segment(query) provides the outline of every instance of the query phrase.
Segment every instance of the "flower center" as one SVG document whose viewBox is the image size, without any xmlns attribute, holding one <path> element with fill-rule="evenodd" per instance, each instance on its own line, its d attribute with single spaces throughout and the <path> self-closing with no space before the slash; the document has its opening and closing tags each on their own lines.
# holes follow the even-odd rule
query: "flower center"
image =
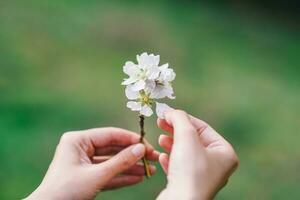
<svg viewBox="0 0 300 200">
<path fill-rule="evenodd" d="M 138 78 L 144 80 L 148 79 L 147 78 L 146 71 L 142 70 L 138 73 Z"/>
<path fill-rule="evenodd" d="M 141 91 L 140 94 L 140 100 L 143 105 L 146 105 L 144 104 L 148 105 L 152 105 L 154 102 L 154 100 L 150 98 L 150 94 L 146 94 L 145 91 Z"/>
</svg>

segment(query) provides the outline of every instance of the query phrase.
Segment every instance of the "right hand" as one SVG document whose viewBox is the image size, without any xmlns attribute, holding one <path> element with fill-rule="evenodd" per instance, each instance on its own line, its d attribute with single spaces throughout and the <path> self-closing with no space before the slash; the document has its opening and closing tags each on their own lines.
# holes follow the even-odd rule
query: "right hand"
<svg viewBox="0 0 300 200">
<path fill-rule="evenodd" d="M 232 173 L 235 171 L 239 163 L 237 155 L 231 145 L 220 135 L 212 128 L 204 122 L 196 118 L 189 115 L 183 111 L 177 110 L 171 110 L 166 112 L 164 120 L 158 118 L 158 126 L 171 134 L 171 136 L 161 135 L 159 139 L 159 144 L 167 153 L 160 154 L 159 161 L 167 175 L 168 182 L 167 186 L 160 194 L 158 199 L 166 200 L 170 199 L 174 200 L 179 199 L 191 200 L 206 199 L 204 200 L 212 199 L 215 195 L 227 182 Z"/>
</svg>

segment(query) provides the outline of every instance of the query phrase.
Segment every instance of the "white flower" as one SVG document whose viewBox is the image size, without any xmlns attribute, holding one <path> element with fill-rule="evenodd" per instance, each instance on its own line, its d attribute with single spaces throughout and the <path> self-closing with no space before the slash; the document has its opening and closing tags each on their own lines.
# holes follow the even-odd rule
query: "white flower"
<svg viewBox="0 0 300 200">
<path fill-rule="evenodd" d="M 172 87 L 171 82 L 175 79 L 176 75 L 173 69 L 169 68 L 168 62 L 167 64 L 165 64 L 160 67 L 159 66 L 160 72 L 160 74 L 156 82 L 156 87 L 153 89 L 152 94 L 153 98 L 158 99 L 164 98 L 167 97 L 171 99 L 175 99 L 175 97 L 173 95 L 174 92 Z"/>
<path fill-rule="evenodd" d="M 165 64 L 161 66 L 159 66 L 160 57 L 152 54 L 142 53 L 141 55 L 137 55 L 137 59 L 138 63 L 136 64 L 130 61 L 126 62 L 123 68 L 124 73 L 130 76 L 122 82 L 122 85 L 126 85 L 125 93 L 127 97 L 130 101 L 127 103 L 127 107 L 134 111 L 139 111 L 140 114 L 146 116 L 150 116 L 153 114 L 152 107 L 156 102 L 156 112 L 159 118 L 163 118 L 163 113 L 167 110 L 171 108 L 167 105 L 154 101 L 157 99 L 167 98 L 174 99 L 175 97 L 173 96 L 174 92 L 172 87 L 171 82 L 175 79 L 176 75 L 173 69 L 169 68 L 169 64 Z"/>
<path fill-rule="evenodd" d="M 147 104 L 140 102 L 133 101 L 129 101 L 127 104 L 127 107 L 131 109 L 133 111 L 139 111 L 141 115 L 147 116 L 148 117 L 152 115 L 153 114 L 152 105 L 153 104 Z M 164 119 L 164 115 L 165 113 L 166 112 L 172 108 L 167 105 L 168 104 L 160 103 L 156 102 L 156 113 L 159 118 Z"/>
<path fill-rule="evenodd" d="M 130 61 L 126 62 L 123 68 L 124 73 L 128 75 L 129 77 L 122 82 L 122 85 L 128 85 L 133 84 L 134 87 L 132 89 L 136 91 L 140 91 L 146 87 L 146 81 L 148 80 L 153 81 L 158 78 L 158 77 L 160 73 L 160 69 L 158 68 L 159 60 L 159 56 L 155 56 L 152 54 L 148 55 L 147 53 L 144 53 L 139 56 L 138 54 L 137 56 L 138 64 L 134 64 L 134 63 Z"/>
<path fill-rule="evenodd" d="M 147 117 L 152 115 L 153 113 L 151 107 L 154 101 L 152 99 L 149 92 L 141 91 L 136 91 L 132 89 L 133 87 L 133 85 L 128 85 L 125 90 L 125 93 L 128 99 L 131 100 L 136 100 L 134 101 L 130 101 L 127 103 L 127 107 L 131 109 L 133 111 L 139 111 L 141 115 L 147 116 Z"/>
</svg>

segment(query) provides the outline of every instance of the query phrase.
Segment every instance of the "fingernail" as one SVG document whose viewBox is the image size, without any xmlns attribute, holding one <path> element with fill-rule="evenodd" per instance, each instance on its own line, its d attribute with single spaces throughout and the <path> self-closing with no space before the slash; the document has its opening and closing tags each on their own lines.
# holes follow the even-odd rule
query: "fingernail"
<svg viewBox="0 0 300 200">
<path fill-rule="evenodd" d="M 145 151 L 145 146 L 142 144 L 139 144 L 135 145 L 132 149 L 132 153 L 137 157 L 142 157 Z"/>
</svg>

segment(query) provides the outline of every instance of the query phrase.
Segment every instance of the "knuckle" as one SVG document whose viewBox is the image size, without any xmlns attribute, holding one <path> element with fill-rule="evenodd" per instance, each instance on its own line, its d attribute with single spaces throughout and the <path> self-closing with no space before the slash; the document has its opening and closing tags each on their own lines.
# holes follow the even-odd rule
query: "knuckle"
<svg viewBox="0 0 300 200">
<path fill-rule="evenodd" d="M 62 135 L 61 140 L 65 140 L 71 138 L 74 134 L 74 132 L 66 132 Z"/>
<path fill-rule="evenodd" d="M 62 143 L 66 142 L 73 141 L 77 138 L 78 133 L 71 131 L 69 132 L 65 132 L 61 137 L 60 142 L 64 142 Z"/>
<path fill-rule="evenodd" d="M 229 151 L 227 155 L 227 159 L 232 169 L 236 169 L 239 165 L 240 162 L 238 157 L 236 153 L 235 153 L 233 149 Z"/>
</svg>

